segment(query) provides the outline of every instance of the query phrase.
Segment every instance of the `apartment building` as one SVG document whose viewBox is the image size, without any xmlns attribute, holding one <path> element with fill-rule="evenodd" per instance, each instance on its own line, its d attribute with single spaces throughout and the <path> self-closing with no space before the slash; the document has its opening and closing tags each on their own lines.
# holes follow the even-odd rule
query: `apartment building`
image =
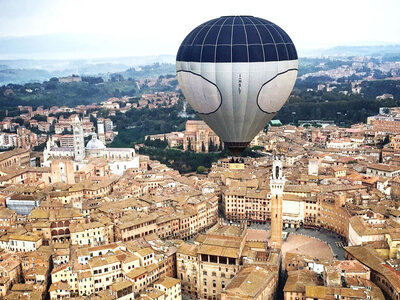
<svg viewBox="0 0 400 300">
<path fill-rule="evenodd" d="M 247 230 L 246 226 L 227 226 L 219 223 L 203 234 L 198 235 L 195 240 L 197 247 L 189 247 L 184 244 L 179 247 L 177 254 L 177 263 L 178 277 L 182 282 L 183 291 L 200 299 L 217 299 L 230 280 L 239 272 L 241 254 L 245 245 Z"/>
<path fill-rule="evenodd" d="M 93 222 L 89 223 L 75 223 L 70 225 L 71 238 L 71 242 L 73 245 L 77 245 L 81 246 L 86 245 L 100 245 L 109 241 L 107 231 L 105 225 L 99 222 Z"/>
<path fill-rule="evenodd" d="M 155 282 L 153 286 L 157 289 L 165 293 L 165 300 L 180 300 L 182 299 L 181 290 L 180 280 L 170 277 L 167 276 Z"/>
</svg>

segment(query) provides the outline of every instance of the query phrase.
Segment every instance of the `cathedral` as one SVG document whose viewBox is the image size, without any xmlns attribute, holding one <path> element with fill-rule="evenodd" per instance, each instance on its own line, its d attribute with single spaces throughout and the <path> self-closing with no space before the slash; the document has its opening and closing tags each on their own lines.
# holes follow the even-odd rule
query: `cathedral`
<svg viewBox="0 0 400 300">
<path fill-rule="evenodd" d="M 54 140 L 50 137 L 47 142 L 46 146 L 43 153 L 43 166 L 47 167 L 51 167 L 52 163 L 63 161 L 60 166 L 62 173 L 66 173 L 65 161 L 68 161 L 69 169 L 74 172 L 84 169 L 90 162 L 97 161 L 97 162 L 102 161 L 108 164 L 111 174 L 122 175 L 125 170 L 130 169 L 140 169 L 140 159 L 133 148 L 107 148 L 102 141 L 98 139 L 96 134 L 93 134 L 91 139 L 85 147 L 84 140 L 84 133 L 81 120 L 76 116 L 73 123 L 73 147 L 59 147 Z"/>
</svg>

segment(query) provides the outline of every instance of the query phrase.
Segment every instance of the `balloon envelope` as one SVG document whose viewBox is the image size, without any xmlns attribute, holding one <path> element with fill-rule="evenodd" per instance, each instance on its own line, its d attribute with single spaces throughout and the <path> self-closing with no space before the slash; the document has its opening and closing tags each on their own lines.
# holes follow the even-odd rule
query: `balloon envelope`
<svg viewBox="0 0 400 300">
<path fill-rule="evenodd" d="M 261 131 L 286 102 L 293 88 L 297 75 L 298 59 L 295 47 L 289 36 L 278 26 L 266 20 L 250 16 L 227 16 L 211 20 L 195 28 L 183 41 L 178 51 L 176 62 L 177 77 L 181 89 L 185 97 L 191 106 L 210 127 L 233 152 L 239 152 L 247 146 L 257 133 Z"/>
</svg>

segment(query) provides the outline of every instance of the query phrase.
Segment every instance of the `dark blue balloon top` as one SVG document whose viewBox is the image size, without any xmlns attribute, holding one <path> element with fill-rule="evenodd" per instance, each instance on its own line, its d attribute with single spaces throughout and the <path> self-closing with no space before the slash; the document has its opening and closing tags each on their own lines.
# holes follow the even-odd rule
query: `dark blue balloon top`
<svg viewBox="0 0 400 300">
<path fill-rule="evenodd" d="M 180 47 L 177 54 L 177 61 L 210 62 L 257 62 L 278 61 L 293 60 L 298 58 L 294 44 L 288 35 L 280 27 L 269 21 L 251 16 L 224 16 L 217 19 L 210 20 L 197 27 L 187 35 Z"/>
</svg>

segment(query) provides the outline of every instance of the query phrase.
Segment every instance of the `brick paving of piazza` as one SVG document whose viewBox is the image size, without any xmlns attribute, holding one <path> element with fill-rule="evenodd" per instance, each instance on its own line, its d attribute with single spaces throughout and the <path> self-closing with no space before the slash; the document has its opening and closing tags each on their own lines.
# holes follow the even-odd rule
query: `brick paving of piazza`
<svg viewBox="0 0 400 300">
<path fill-rule="evenodd" d="M 333 261 L 333 255 L 331 250 L 326 243 L 311 237 L 307 237 L 302 235 L 289 234 L 288 239 L 284 242 L 282 247 L 283 261 L 287 252 L 310 256 L 314 258 L 318 258 L 320 260 L 326 260 Z"/>
</svg>

